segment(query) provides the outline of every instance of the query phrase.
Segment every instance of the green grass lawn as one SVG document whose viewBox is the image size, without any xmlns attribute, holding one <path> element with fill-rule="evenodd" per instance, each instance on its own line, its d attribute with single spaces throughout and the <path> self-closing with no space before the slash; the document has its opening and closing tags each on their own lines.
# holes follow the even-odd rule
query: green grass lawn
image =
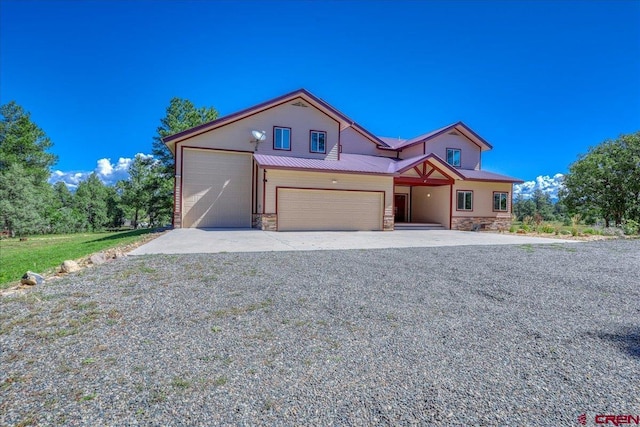
<svg viewBox="0 0 640 427">
<path fill-rule="evenodd" d="M 153 232 L 153 229 L 142 229 L 133 231 L 90 233 L 84 233 L 61 235 L 33 236 L 22 242 L 17 238 L 0 240 L 0 289 L 9 287 L 12 282 L 19 281 L 23 274 L 28 270 L 41 273 L 58 266 L 65 260 L 75 260 L 99 251 L 118 246 L 129 244 L 141 239 L 143 235 Z"/>
</svg>

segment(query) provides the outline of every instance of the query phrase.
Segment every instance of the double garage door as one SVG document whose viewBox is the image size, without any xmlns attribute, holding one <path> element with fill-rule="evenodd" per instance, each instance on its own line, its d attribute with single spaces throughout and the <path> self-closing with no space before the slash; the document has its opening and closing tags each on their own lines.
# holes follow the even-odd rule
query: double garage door
<svg viewBox="0 0 640 427">
<path fill-rule="evenodd" d="M 251 227 L 252 163 L 252 154 L 204 150 L 184 149 L 183 154 L 183 165 L 188 165 L 182 173 L 182 201 L 183 215 L 182 226 L 203 228 L 212 227 L 229 228 L 242 227 Z"/>
<path fill-rule="evenodd" d="M 339 230 L 343 231 L 362 230 L 382 230 L 384 196 L 382 192 L 302 189 L 279 188 L 277 192 L 277 211 L 278 231 L 284 231 Z"/>
</svg>

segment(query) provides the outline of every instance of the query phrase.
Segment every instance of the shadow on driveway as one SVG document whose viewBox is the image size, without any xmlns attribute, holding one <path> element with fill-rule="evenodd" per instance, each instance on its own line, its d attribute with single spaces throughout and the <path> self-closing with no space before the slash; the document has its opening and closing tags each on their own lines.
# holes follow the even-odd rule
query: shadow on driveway
<svg viewBox="0 0 640 427">
<path fill-rule="evenodd" d="M 640 327 L 622 327 L 618 333 L 598 333 L 597 337 L 619 348 L 619 350 L 636 359 L 640 359 Z"/>
</svg>

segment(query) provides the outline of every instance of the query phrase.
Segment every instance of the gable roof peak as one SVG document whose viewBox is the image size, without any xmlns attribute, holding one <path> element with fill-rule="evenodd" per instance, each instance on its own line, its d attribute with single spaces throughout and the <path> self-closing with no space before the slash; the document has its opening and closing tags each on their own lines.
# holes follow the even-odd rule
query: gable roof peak
<svg viewBox="0 0 640 427">
<path fill-rule="evenodd" d="M 464 137 L 470 140 L 481 148 L 482 151 L 486 151 L 493 148 L 491 144 L 481 137 L 462 121 L 459 121 L 445 126 L 409 139 L 403 140 L 396 140 L 395 144 L 386 138 L 380 138 L 391 144 L 390 145 L 395 149 L 400 150 L 421 143 L 426 142 L 443 134 L 448 133 L 453 130 L 460 132 Z"/>
</svg>

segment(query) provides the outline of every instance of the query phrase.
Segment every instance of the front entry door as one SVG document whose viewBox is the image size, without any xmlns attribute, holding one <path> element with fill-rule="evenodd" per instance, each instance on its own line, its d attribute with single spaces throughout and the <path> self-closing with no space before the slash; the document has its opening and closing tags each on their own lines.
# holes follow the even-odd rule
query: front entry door
<svg viewBox="0 0 640 427">
<path fill-rule="evenodd" d="M 406 222 L 407 204 L 407 194 L 394 194 L 394 220 L 396 223 L 401 222 Z"/>
</svg>

